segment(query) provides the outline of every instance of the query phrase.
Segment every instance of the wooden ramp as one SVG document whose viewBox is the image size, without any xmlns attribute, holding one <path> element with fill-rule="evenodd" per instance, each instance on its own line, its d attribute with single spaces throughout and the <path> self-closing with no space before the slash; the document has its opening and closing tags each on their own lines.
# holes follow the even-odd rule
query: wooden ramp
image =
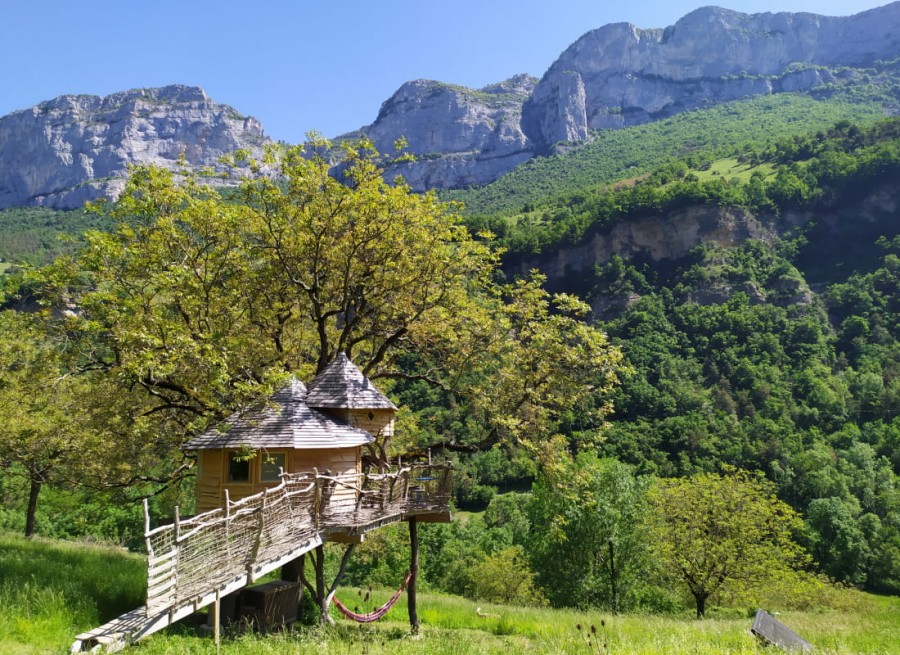
<svg viewBox="0 0 900 655">
<path fill-rule="evenodd" d="M 92 630 L 78 635 L 70 652 L 115 652 L 186 617 L 303 555 L 331 538 L 362 535 L 370 530 L 415 516 L 448 519 L 452 469 L 446 466 L 422 467 L 407 467 L 391 473 L 346 476 L 286 475 L 277 487 L 183 521 L 176 515 L 174 524 L 149 529 L 149 514 L 145 502 L 145 535 L 148 557 L 147 604 Z M 353 489 L 355 494 L 333 493 L 337 488 Z"/>
</svg>

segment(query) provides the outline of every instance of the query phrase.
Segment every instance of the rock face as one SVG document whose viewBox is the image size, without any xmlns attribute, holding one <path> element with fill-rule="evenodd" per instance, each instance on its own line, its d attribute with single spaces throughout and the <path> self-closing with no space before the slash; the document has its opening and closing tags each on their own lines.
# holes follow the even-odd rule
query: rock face
<svg viewBox="0 0 900 655">
<path fill-rule="evenodd" d="M 417 190 L 460 187 L 489 183 L 535 154 L 546 154 L 589 140 L 593 129 L 622 128 L 664 118 L 686 110 L 762 94 L 806 90 L 834 80 L 833 67 L 856 67 L 900 57 L 900 6 L 899 2 L 849 17 L 826 17 L 807 13 L 745 14 L 716 7 L 699 8 L 666 29 L 640 29 L 628 23 L 611 24 L 587 33 L 565 51 L 537 84 L 523 74 L 503 83 L 478 90 L 423 80 L 405 83 L 382 107 L 374 123 L 348 136 L 369 135 L 382 152 L 390 152 L 396 139 L 405 137 L 419 161 L 394 168 Z"/>
<path fill-rule="evenodd" d="M 390 174 L 400 174 L 417 190 L 432 188 L 449 188 L 478 184 L 497 178 L 534 155 L 520 126 L 522 105 L 532 92 L 536 79 L 526 75 L 517 75 L 511 79 L 476 90 L 429 80 L 418 80 L 406 83 L 389 99 L 384 102 L 376 119 L 372 124 L 335 140 L 367 135 L 381 152 L 387 154 L 394 152 L 394 142 L 402 137 L 407 140 L 408 146 L 405 151 L 416 156 L 417 162 L 400 164 L 391 168 Z"/>
<path fill-rule="evenodd" d="M 123 187 L 128 164 L 150 163 L 174 169 L 181 154 L 191 166 L 216 167 L 220 156 L 242 148 L 261 153 L 261 147 L 268 141 L 259 122 L 254 118 L 240 115 L 234 108 L 213 102 L 201 88 L 175 85 L 161 88 L 132 90 L 107 96 L 67 95 L 0 118 L 0 209 L 14 206 L 41 205 L 63 209 L 81 207 L 86 200 L 117 195 Z"/>
<path fill-rule="evenodd" d="M 745 14 L 715 7 L 697 9 L 666 29 L 641 29 L 625 23 L 607 25 L 584 35 L 560 55 L 539 82 L 524 74 L 478 90 L 426 80 L 409 81 L 385 102 L 373 124 L 337 139 L 368 135 L 383 153 L 392 153 L 395 141 L 404 136 L 418 161 L 395 164 L 388 175 L 402 174 L 415 190 L 462 187 L 489 183 L 535 155 L 557 152 L 589 140 L 593 130 L 638 125 L 691 109 L 756 95 L 809 89 L 834 79 L 836 68 L 863 66 L 900 57 L 900 1 L 842 19 L 803 13 Z M 127 163 L 153 163 L 172 167 L 182 152 L 191 165 L 215 166 L 219 156 L 239 148 L 256 150 L 267 141 L 258 122 L 210 99 L 197 87 L 171 86 L 163 88 L 133 90 L 104 97 L 64 96 L 0 118 L 0 208 L 36 204 L 66 209 L 121 190 Z"/>
<path fill-rule="evenodd" d="M 601 229 L 578 245 L 561 248 L 549 255 L 517 263 L 514 273 L 524 274 L 537 267 L 547 274 L 550 286 L 558 286 L 569 275 L 581 275 L 593 270 L 596 265 L 605 264 L 615 255 L 628 259 L 640 255 L 655 261 L 679 259 L 697 245 L 704 244 L 728 247 L 742 243 L 748 239 L 771 241 L 778 235 L 770 222 L 760 220 L 747 210 L 706 205 L 697 205 L 665 216 L 649 215 L 616 223 L 605 229 Z"/>
<path fill-rule="evenodd" d="M 547 71 L 522 109 L 522 128 L 537 152 L 546 152 L 557 143 L 586 141 L 592 129 L 624 127 L 644 123 L 691 109 L 755 95 L 808 89 L 831 80 L 827 66 L 862 66 L 900 56 L 900 3 L 895 3 L 845 18 L 826 17 L 805 13 L 745 14 L 716 7 L 699 8 L 668 28 L 643 30 L 626 23 L 611 24 L 587 33 L 567 49 Z"/>
<path fill-rule="evenodd" d="M 571 288 L 573 280 L 589 278 L 597 266 L 607 265 L 616 255 L 625 259 L 642 258 L 656 262 L 681 259 L 697 246 L 705 245 L 729 248 L 753 240 L 769 242 L 813 221 L 819 224 L 824 239 L 830 243 L 842 244 L 850 233 L 865 231 L 878 234 L 884 225 L 894 225 L 900 208 L 900 174 L 888 177 L 864 195 L 824 210 L 784 212 L 781 216 L 756 215 L 745 209 L 702 204 L 687 207 L 667 214 L 639 216 L 598 228 L 576 245 L 566 246 L 538 255 L 507 260 L 503 268 L 512 275 L 527 275 L 532 269 L 539 269 L 547 275 L 547 287 L 553 291 Z M 684 299 L 704 304 L 722 302 L 736 291 L 744 291 L 752 302 L 768 302 L 785 306 L 810 303 L 813 295 L 804 281 L 787 276 L 769 284 L 769 296 L 764 295 L 752 285 L 736 289 L 723 280 L 710 280 L 706 286 L 697 287 L 693 295 Z M 590 299 L 595 319 L 607 321 L 635 301 L 637 296 L 606 296 L 599 292 Z"/>
</svg>

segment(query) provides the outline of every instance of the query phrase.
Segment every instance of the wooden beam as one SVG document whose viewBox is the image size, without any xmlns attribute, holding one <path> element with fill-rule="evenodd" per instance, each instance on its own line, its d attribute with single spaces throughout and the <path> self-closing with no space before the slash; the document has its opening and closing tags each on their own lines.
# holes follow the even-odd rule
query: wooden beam
<svg viewBox="0 0 900 655">
<path fill-rule="evenodd" d="M 417 612 L 417 581 L 419 566 L 419 548 L 417 532 L 417 517 L 413 516 L 409 518 L 410 549 L 411 547 L 410 560 L 410 579 L 407 589 L 408 611 L 411 630 L 412 634 L 418 634 L 419 628 L 419 620 Z"/>
</svg>

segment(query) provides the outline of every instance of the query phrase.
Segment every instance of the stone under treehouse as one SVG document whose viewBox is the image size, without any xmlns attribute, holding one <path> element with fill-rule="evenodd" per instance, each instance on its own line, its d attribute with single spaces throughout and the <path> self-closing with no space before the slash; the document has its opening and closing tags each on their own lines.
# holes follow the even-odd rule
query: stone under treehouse
<svg viewBox="0 0 900 655">
<path fill-rule="evenodd" d="M 294 377 L 265 401 L 236 414 L 187 442 L 183 449 L 197 453 L 196 516 L 182 519 L 177 514 L 171 524 L 152 528 L 145 502 L 145 534 L 148 557 L 147 604 L 96 629 L 78 636 L 71 650 L 78 653 L 98 647 L 111 653 L 212 604 L 217 619 L 221 600 L 276 569 L 293 570 L 301 557 L 328 541 L 359 543 L 368 531 L 399 521 L 409 521 L 411 534 L 410 621 L 416 629 L 414 594 L 418 563 L 416 522 L 450 521 L 451 469 L 445 465 L 420 464 L 388 466 L 370 447 L 393 436 L 396 406 L 355 366 L 343 352 L 306 386 Z"/>
</svg>

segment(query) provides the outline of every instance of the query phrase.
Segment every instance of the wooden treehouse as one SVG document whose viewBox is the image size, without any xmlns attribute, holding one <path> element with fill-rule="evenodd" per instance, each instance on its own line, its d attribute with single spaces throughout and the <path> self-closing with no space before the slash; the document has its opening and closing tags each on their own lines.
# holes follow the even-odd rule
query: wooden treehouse
<svg viewBox="0 0 900 655">
<path fill-rule="evenodd" d="M 360 542 L 369 530 L 399 521 L 409 521 L 411 534 L 410 621 L 416 626 L 414 597 L 418 558 L 415 531 L 417 522 L 448 521 L 452 480 L 449 466 L 430 464 L 363 469 L 363 449 L 376 438 L 393 435 L 395 407 L 343 353 L 306 386 L 294 378 L 263 403 L 235 415 L 185 444 L 185 449 L 197 453 L 196 516 L 182 519 L 177 513 L 172 524 L 152 528 L 145 502 L 145 534 L 148 559 L 147 604 L 94 630 L 78 635 L 71 652 L 99 649 L 112 653 L 211 604 L 217 615 L 222 598 L 289 564 L 327 541 Z"/>
</svg>

